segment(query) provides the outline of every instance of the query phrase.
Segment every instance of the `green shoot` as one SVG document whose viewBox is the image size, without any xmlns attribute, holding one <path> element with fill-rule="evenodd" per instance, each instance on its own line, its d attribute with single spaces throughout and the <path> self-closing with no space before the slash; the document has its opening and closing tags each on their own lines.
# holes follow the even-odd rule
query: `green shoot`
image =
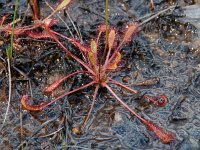
<svg viewBox="0 0 200 150">
<path fill-rule="evenodd" d="M 19 5 L 19 1 L 17 0 L 16 0 L 15 5 L 14 14 L 12 28 L 11 38 L 10 45 L 8 48 L 7 53 L 8 59 L 11 60 L 12 58 L 13 48 L 14 34 L 15 23 L 17 11 Z"/>
</svg>

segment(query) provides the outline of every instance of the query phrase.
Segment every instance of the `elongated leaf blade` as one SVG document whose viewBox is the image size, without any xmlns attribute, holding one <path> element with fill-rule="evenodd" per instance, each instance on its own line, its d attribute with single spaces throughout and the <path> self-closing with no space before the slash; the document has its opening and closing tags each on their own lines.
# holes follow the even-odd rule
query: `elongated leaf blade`
<svg viewBox="0 0 200 150">
<path fill-rule="evenodd" d="M 94 53 L 90 52 L 89 51 L 88 56 L 89 60 L 91 64 L 94 68 L 97 66 L 96 55 Z"/>
<path fill-rule="evenodd" d="M 90 63 L 91 63 L 94 68 L 97 67 L 97 44 L 93 39 L 91 42 L 91 52 L 88 52 L 88 55 Z"/>
<path fill-rule="evenodd" d="M 49 87 L 45 88 L 44 92 L 47 93 L 51 93 L 52 92 L 57 88 L 59 87 L 57 86 L 61 86 L 60 85 L 63 81 L 63 79 L 59 79 L 61 80 L 58 80 L 52 83 Z"/>
<path fill-rule="evenodd" d="M 136 33 L 137 29 L 138 29 L 138 25 L 137 24 L 133 24 L 129 26 L 124 36 L 123 40 L 121 44 L 124 44 L 130 40 L 131 36 L 135 33 Z"/>
<path fill-rule="evenodd" d="M 115 56 L 115 60 L 109 65 L 107 69 L 109 70 L 113 70 L 117 69 L 117 65 L 121 60 L 121 55 L 118 51 L 116 58 Z"/>
<path fill-rule="evenodd" d="M 91 50 L 93 53 L 97 53 L 97 44 L 93 39 L 91 42 Z"/>
<path fill-rule="evenodd" d="M 109 34 L 108 41 L 109 49 L 112 49 L 115 38 L 116 35 L 115 30 L 112 29 Z"/>
<path fill-rule="evenodd" d="M 26 34 L 30 37 L 31 37 L 35 39 L 42 39 L 51 38 L 51 36 L 47 33 L 43 32 L 39 33 L 30 31 L 27 31 Z"/>
<path fill-rule="evenodd" d="M 166 130 L 162 128 L 150 121 L 146 121 L 148 122 L 144 124 L 148 127 L 148 129 L 155 133 L 158 138 L 164 143 L 166 144 L 171 142 L 171 141 L 175 140 L 176 135 L 172 132 Z"/>
</svg>

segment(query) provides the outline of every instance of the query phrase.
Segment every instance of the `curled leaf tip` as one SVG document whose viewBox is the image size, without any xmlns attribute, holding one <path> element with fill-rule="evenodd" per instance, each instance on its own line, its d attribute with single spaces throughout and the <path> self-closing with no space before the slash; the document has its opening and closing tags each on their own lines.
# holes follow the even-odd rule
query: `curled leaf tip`
<svg viewBox="0 0 200 150">
<path fill-rule="evenodd" d="M 168 100 L 167 96 L 163 95 L 161 95 L 157 97 L 157 105 L 160 107 L 162 107 L 166 105 L 168 101 Z"/>
<path fill-rule="evenodd" d="M 168 100 L 167 96 L 163 95 L 157 96 L 152 97 L 147 95 L 144 95 L 145 98 L 156 105 L 156 106 L 161 107 L 165 106 L 167 104 Z"/>
<path fill-rule="evenodd" d="M 21 99 L 21 103 L 23 107 L 27 110 L 33 111 L 37 111 L 41 110 L 46 106 L 44 104 L 33 106 L 30 105 L 28 95 L 23 95 Z"/>
<path fill-rule="evenodd" d="M 21 99 L 21 103 L 24 108 L 26 109 L 27 107 L 27 105 L 29 105 L 28 99 L 28 95 L 23 95 Z"/>
</svg>

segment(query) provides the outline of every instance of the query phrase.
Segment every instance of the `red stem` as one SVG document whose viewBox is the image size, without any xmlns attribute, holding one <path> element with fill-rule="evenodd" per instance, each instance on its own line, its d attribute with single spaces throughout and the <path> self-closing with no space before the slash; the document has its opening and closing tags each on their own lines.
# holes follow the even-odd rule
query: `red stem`
<svg viewBox="0 0 200 150">
<path fill-rule="evenodd" d="M 94 71 L 85 63 L 80 59 L 74 55 L 66 48 L 64 46 L 58 39 L 54 34 L 57 32 L 54 32 L 54 31 L 50 29 L 48 33 L 49 33 L 52 38 L 67 52 L 68 56 L 69 55 L 81 64 L 92 74 L 95 75 Z"/>
<path fill-rule="evenodd" d="M 148 120 L 146 120 L 140 116 L 134 111 L 124 102 L 120 99 L 110 87 L 106 84 L 103 85 L 111 92 L 111 93 L 122 105 L 134 115 L 144 123 L 148 122 L 146 121 Z"/>
<path fill-rule="evenodd" d="M 78 91 L 94 84 L 95 84 L 95 81 L 93 81 L 89 83 L 73 90 L 65 93 L 62 95 L 51 101 L 47 103 L 45 103 L 38 105 L 30 105 L 28 101 L 28 96 L 26 95 L 22 97 L 21 102 L 25 109 L 33 111 L 36 111 L 41 110 L 54 103 L 60 99 L 68 95 Z"/>
<path fill-rule="evenodd" d="M 90 48 L 85 47 L 78 43 L 80 43 L 81 42 L 77 42 L 75 39 L 69 38 L 63 35 L 52 30 L 52 34 L 53 33 L 65 39 L 66 39 L 76 46 L 83 52 L 89 52 L 90 50 Z M 78 46 L 81 45 L 81 48 Z"/>
<path fill-rule="evenodd" d="M 163 98 L 165 102 L 164 102 L 160 104 L 159 101 L 152 98 L 147 95 L 143 95 L 145 96 L 143 97 L 147 99 L 158 106 L 162 106 L 160 107 L 164 106 L 165 103 L 166 105 L 167 99 L 165 96 L 158 96 L 159 98 Z M 134 93 L 136 94 L 140 93 L 136 90 L 134 90 L 117 81 L 110 78 L 109 77 L 110 82 L 109 83 L 115 84 L 121 86 L 121 87 Z"/>
<path fill-rule="evenodd" d="M 139 92 L 130 88 L 119 82 L 110 78 L 109 79 L 110 82 L 109 83 L 115 84 L 120 86 L 136 94 L 140 93 Z"/>
<path fill-rule="evenodd" d="M 107 68 L 108 64 L 112 61 L 119 51 L 122 45 L 123 44 L 120 44 L 117 49 L 116 49 L 112 55 L 106 62 L 104 65 L 104 68 Z"/>
<path fill-rule="evenodd" d="M 104 64 L 108 64 L 109 57 L 111 52 L 111 48 L 110 46 L 107 54 L 106 59 Z M 104 67 L 108 66 L 106 65 L 104 65 Z M 106 68 L 103 69 L 105 70 Z"/>
<path fill-rule="evenodd" d="M 90 107 L 90 109 L 86 118 L 82 126 L 82 129 L 84 129 L 87 122 L 90 116 L 95 103 L 96 98 L 99 87 L 99 84 L 97 84 L 95 88 L 94 94 L 93 97 L 92 103 Z"/>
<path fill-rule="evenodd" d="M 77 74 L 82 73 L 90 73 L 87 71 L 77 71 L 73 73 L 66 76 L 61 79 L 57 80 L 54 82 L 48 87 L 43 91 L 49 93 L 53 91 L 65 80 Z"/>
</svg>

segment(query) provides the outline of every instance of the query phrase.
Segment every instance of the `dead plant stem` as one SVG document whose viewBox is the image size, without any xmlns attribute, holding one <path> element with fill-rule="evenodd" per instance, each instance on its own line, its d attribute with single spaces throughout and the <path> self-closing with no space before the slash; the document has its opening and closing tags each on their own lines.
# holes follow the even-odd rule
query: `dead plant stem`
<svg viewBox="0 0 200 150">
<path fill-rule="evenodd" d="M 150 21 L 163 13 L 171 9 L 175 9 L 173 8 L 177 7 L 177 5 L 173 5 L 175 6 L 171 6 L 163 10 L 162 10 L 148 18 L 138 25 L 141 26 L 146 23 Z"/>
<path fill-rule="evenodd" d="M 3 129 L 5 122 L 7 118 L 8 113 L 10 106 L 11 97 L 12 91 L 12 80 L 11 73 L 10 64 L 10 60 L 8 56 L 7 60 L 8 66 L 8 71 L 9 85 L 9 91 L 8 100 L 8 104 L 6 110 L 5 116 L 1 127 L 0 131 Z"/>
<path fill-rule="evenodd" d="M 8 103 L 6 110 L 5 116 L 0 130 L 2 130 L 4 126 L 5 122 L 7 118 L 8 113 L 10 106 L 11 99 L 12 89 L 12 84 L 11 69 L 11 65 L 10 65 L 12 57 L 13 44 L 14 38 L 14 31 L 16 16 L 19 3 L 18 0 L 16 0 L 15 3 L 14 16 L 13 18 L 12 31 L 10 45 L 7 49 L 6 51 L 7 53 L 7 57 L 8 69 L 9 87 Z"/>
</svg>

